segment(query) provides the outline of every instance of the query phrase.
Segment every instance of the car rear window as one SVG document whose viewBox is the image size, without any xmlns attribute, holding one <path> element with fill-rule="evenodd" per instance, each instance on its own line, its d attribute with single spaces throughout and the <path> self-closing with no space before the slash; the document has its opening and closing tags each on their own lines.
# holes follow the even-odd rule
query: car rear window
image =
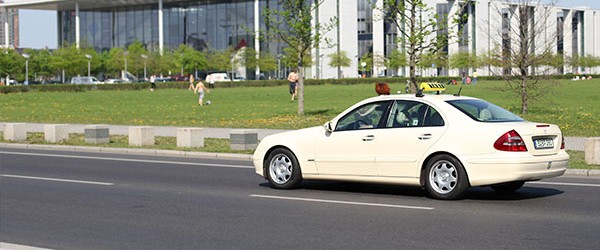
<svg viewBox="0 0 600 250">
<path fill-rule="evenodd" d="M 513 113 L 500 107 L 486 101 L 477 99 L 469 99 L 467 100 L 458 100 L 446 101 L 451 105 L 459 110 L 471 118 L 477 121 L 484 122 L 517 122 L 524 121 L 524 119 Z"/>
</svg>

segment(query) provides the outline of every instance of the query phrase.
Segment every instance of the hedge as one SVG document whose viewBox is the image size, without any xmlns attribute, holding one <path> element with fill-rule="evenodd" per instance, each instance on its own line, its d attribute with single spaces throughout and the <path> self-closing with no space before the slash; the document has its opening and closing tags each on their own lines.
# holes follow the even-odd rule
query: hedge
<svg viewBox="0 0 600 250">
<path fill-rule="evenodd" d="M 0 86 L 0 94 L 27 92 L 80 92 L 94 90 L 133 90 L 146 89 L 150 88 L 150 83 L 147 82 L 143 83 L 130 83 L 108 84 L 40 84 L 25 86 L 26 85 L 6 86 Z M 341 85 L 366 84 L 380 82 L 384 82 L 392 84 L 405 84 L 409 78 L 403 77 L 382 77 L 378 78 L 354 78 L 332 79 L 305 79 L 305 85 Z M 287 80 L 254 80 L 250 81 L 218 82 L 214 85 L 218 88 L 247 87 L 263 87 L 287 85 Z M 417 81 L 428 82 L 435 82 L 446 83 L 452 80 L 461 81 L 460 77 L 451 77 L 446 76 L 442 77 L 419 77 Z M 189 86 L 189 82 L 157 82 L 157 88 L 176 88 L 185 89 Z M 486 76 L 477 78 L 480 80 L 505 80 L 504 76 Z M 564 75 L 558 75 L 548 76 L 552 79 L 570 79 L 574 76 L 571 73 Z M 600 76 L 600 75 L 591 75 L 595 78 Z"/>
</svg>

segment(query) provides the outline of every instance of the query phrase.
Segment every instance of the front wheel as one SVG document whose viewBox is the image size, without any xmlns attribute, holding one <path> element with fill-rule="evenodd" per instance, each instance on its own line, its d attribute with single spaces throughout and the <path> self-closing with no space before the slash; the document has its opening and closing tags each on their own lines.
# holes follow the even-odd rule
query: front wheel
<svg viewBox="0 0 600 250">
<path fill-rule="evenodd" d="M 463 166 L 457 159 L 448 155 L 437 155 L 428 161 L 426 168 L 425 188 L 432 197 L 438 199 L 449 200 L 458 199 L 462 197 L 469 186 L 467 176 Z"/>
<path fill-rule="evenodd" d="M 268 180 L 272 187 L 280 189 L 289 189 L 296 188 L 300 185 L 302 178 L 300 167 L 295 155 L 290 150 L 279 148 L 272 151 L 265 162 L 266 174 Z"/>
</svg>

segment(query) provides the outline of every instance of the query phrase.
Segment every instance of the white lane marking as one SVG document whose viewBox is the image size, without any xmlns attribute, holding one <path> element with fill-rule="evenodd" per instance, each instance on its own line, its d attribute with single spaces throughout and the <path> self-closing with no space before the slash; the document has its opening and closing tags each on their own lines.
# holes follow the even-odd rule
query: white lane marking
<svg viewBox="0 0 600 250">
<path fill-rule="evenodd" d="M 0 250 L 51 250 L 47 248 L 42 248 L 24 245 L 11 244 L 9 243 L 4 242 L 0 242 Z"/>
<path fill-rule="evenodd" d="M 118 161 L 133 162 L 154 163 L 163 164 L 171 164 L 184 165 L 207 166 L 211 167 L 232 168 L 237 168 L 251 169 L 255 168 L 251 166 L 239 165 L 219 164 L 199 163 L 187 162 L 165 161 L 151 160 L 131 159 L 123 158 L 101 157 L 82 156 L 70 155 L 49 154 L 35 153 L 8 152 L 1 152 L 0 150 L 0 154 L 26 155 L 33 156 L 43 156 L 48 157 L 67 158 L 84 159 L 103 160 Z"/>
<path fill-rule="evenodd" d="M 428 210 L 432 210 L 436 208 L 432 207 L 425 207 L 415 206 L 397 205 L 391 204 L 375 203 L 355 202 L 345 201 L 333 200 L 317 199 L 303 198 L 293 197 L 275 196 L 265 195 L 251 194 L 250 197 L 263 198 L 271 199 L 288 200 L 302 201 L 313 202 L 327 203 L 340 204 L 348 205 L 369 206 L 379 207 L 400 208 L 411 209 Z"/>
<path fill-rule="evenodd" d="M 98 182 L 90 181 L 75 180 L 69 179 L 61 179 L 53 178 L 37 177 L 31 176 L 11 175 L 0 175 L 1 177 L 14 178 L 24 179 L 41 180 L 48 181 L 63 182 L 74 183 L 85 184 L 96 185 L 111 186 L 115 184 L 113 183 Z"/>
<path fill-rule="evenodd" d="M 600 184 L 595 184 L 577 183 L 571 183 L 553 182 L 541 182 L 537 181 L 539 182 L 529 182 L 530 184 L 534 184 L 551 185 L 555 185 L 570 186 L 574 186 L 591 187 L 600 187 Z"/>
</svg>

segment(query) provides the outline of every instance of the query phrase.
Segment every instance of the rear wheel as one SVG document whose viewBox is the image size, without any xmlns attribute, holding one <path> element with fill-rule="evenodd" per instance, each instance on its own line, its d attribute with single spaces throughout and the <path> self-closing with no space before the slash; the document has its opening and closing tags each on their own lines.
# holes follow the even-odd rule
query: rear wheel
<svg viewBox="0 0 600 250">
<path fill-rule="evenodd" d="M 296 158 L 292 152 L 286 149 L 279 148 L 272 151 L 269 155 L 265 164 L 267 178 L 272 187 L 280 189 L 289 189 L 296 188 L 300 185 L 302 178 L 300 167 Z"/>
<path fill-rule="evenodd" d="M 525 181 L 516 181 L 512 182 L 504 183 L 492 185 L 491 188 L 498 192 L 506 192 L 504 193 L 514 192 L 519 189 L 524 185 Z"/>
<path fill-rule="evenodd" d="M 426 167 L 426 174 L 425 187 L 428 192 L 433 198 L 447 200 L 458 199 L 462 197 L 469 186 L 467 176 L 463 166 L 456 158 L 448 155 L 438 155 L 430 159 Z"/>
</svg>

